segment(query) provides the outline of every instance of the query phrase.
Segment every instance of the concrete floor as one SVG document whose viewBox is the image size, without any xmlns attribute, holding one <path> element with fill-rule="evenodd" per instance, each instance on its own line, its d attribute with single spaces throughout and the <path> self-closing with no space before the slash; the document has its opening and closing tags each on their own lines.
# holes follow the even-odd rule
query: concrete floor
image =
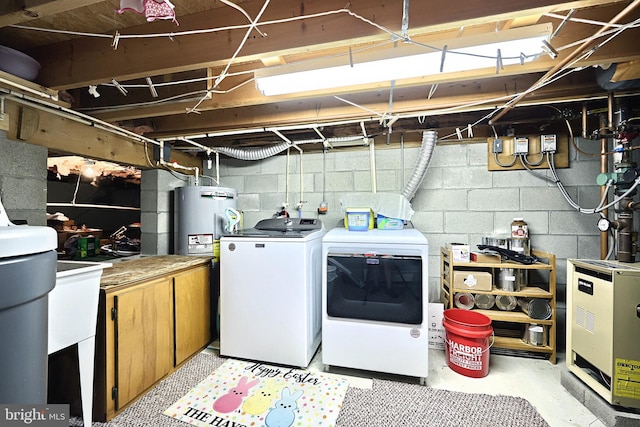
<svg viewBox="0 0 640 427">
<path fill-rule="evenodd" d="M 562 427 L 575 426 L 605 427 L 603 423 L 564 388 L 561 382 L 561 371 L 566 370 L 564 354 L 560 354 L 556 365 L 546 360 L 490 354 L 490 372 L 485 378 L 469 378 L 452 371 L 447 365 L 444 351 L 430 350 L 430 375 L 427 381 L 428 385 L 435 388 L 477 393 L 498 394 L 522 397 L 529 401 L 552 427 L 558 426 Z"/>
</svg>

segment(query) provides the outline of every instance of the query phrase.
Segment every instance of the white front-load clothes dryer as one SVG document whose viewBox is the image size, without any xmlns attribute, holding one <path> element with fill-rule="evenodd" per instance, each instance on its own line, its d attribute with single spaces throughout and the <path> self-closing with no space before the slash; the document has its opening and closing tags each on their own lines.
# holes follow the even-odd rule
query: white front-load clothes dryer
<svg viewBox="0 0 640 427">
<path fill-rule="evenodd" d="M 417 229 L 349 231 L 341 226 L 327 232 L 323 238 L 322 361 L 327 367 L 336 366 L 419 377 L 424 384 L 428 373 L 428 243 L 426 237 Z"/>
<path fill-rule="evenodd" d="M 220 354 L 225 356 L 306 368 L 317 350 L 321 340 L 321 320 L 322 238 L 326 232 L 320 220 L 300 218 L 272 218 L 260 221 L 254 228 L 241 230 L 236 234 L 222 235 L 220 242 Z"/>
</svg>

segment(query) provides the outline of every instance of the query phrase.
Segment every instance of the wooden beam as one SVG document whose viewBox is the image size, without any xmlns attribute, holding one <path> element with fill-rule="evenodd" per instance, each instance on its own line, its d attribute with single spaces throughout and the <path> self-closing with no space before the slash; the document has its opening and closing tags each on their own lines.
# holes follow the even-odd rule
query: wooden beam
<svg viewBox="0 0 640 427">
<path fill-rule="evenodd" d="M 176 37 L 120 39 L 117 50 L 111 48 L 111 39 L 79 38 L 52 46 L 44 46 L 28 51 L 44 67 L 39 81 L 46 86 L 58 89 L 65 89 L 110 81 L 113 77 L 120 81 L 199 68 L 224 66 L 240 44 L 246 29 Z M 391 40 L 391 35 L 350 15 L 346 11 L 338 14 L 265 26 L 267 37 L 252 37 L 247 40 L 235 62 L 255 61 L 288 53 L 340 47 L 344 49 L 345 43 L 365 43 L 380 40 Z M 411 34 L 414 35 L 495 20 L 505 20 L 538 13 L 542 11 L 562 11 L 571 6 L 602 5 L 602 0 L 563 1 L 545 0 L 513 0 L 506 2 L 452 2 L 448 0 L 434 0 L 427 2 L 414 2 L 411 6 Z M 180 18 L 180 29 L 168 21 L 133 27 L 120 31 L 122 35 L 158 33 L 172 34 L 188 29 L 218 28 L 246 24 L 246 19 L 240 14 L 226 14 L 214 9 Z M 383 2 L 360 2 L 351 5 L 351 11 L 384 27 L 399 32 L 402 19 L 403 0 L 390 0 Z M 299 0 L 282 0 L 271 4 L 263 16 L 262 22 L 335 10 L 344 10 L 344 0 L 326 0 L 322 2 L 305 2 L 303 11 Z M 264 2 L 256 1 L 243 2 L 243 6 L 251 16 L 255 16 Z M 605 3 L 613 3 L 617 0 L 609 0 Z"/>
<path fill-rule="evenodd" d="M 62 102 L 59 101 L 58 92 L 24 79 L 18 77 L 0 70 L 0 87 L 16 92 L 32 96 L 41 97 L 45 99 L 57 102 L 61 105 L 68 107 L 68 103 Z"/>
<path fill-rule="evenodd" d="M 47 147 L 54 152 L 73 154 L 137 167 L 143 169 L 150 169 L 154 167 L 147 160 L 147 156 L 153 160 L 153 147 L 144 143 L 92 125 L 88 123 L 83 123 L 64 115 L 55 112 L 47 108 L 28 105 L 9 99 L 5 99 L 5 107 L 9 117 L 9 128 L 6 134 L 9 139 Z M 202 161 L 196 157 L 183 153 L 172 151 L 170 160 L 189 167 L 202 167 Z"/>
<path fill-rule="evenodd" d="M 497 100 L 507 95 L 515 95 L 520 88 L 526 88 L 537 79 L 538 75 L 531 75 L 498 80 L 481 80 L 469 82 L 462 87 L 440 89 L 432 99 L 426 99 L 426 91 L 404 90 L 394 89 L 395 100 L 392 113 L 388 111 L 388 90 L 380 92 L 377 100 L 365 104 L 357 94 L 347 98 L 357 105 L 351 105 L 330 97 L 308 100 L 274 103 L 240 108 L 211 111 L 196 114 L 158 118 L 155 122 L 158 129 L 151 135 L 158 138 L 185 136 L 220 131 L 246 129 L 249 122 L 254 129 L 274 127 L 284 124 L 291 125 L 319 124 L 344 120 L 353 120 L 378 121 L 381 117 L 375 113 L 403 114 L 440 115 L 470 111 L 491 110 L 501 103 Z M 592 70 L 585 70 L 583 75 L 574 75 L 534 92 L 526 102 L 574 101 L 580 99 L 606 98 L 607 92 L 603 89 L 599 89 L 595 83 Z M 474 106 L 464 108 L 465 104 Z M 216 123 L 215 129 L 210 123 Z"/>
<path fill-rule="evenodd" d="M 269 103 L 279 103 L 321 97 L 369 92 L 372 102 L 376 102 L 380 92 L 388 89 L 388 82 L 363 86 L 343 88 L 304 94 L 294 94 L 266 97 L 256 90 L 255 85 L 251 82 L 235 90 L 221 94 L 215 94 L 197 106 L 200 113 L 210 110 L 223 110 Z M 542 57 L 530 63 L 507 66 L 497 76 L 494 69 L 469 71 L 396 81 L 394 88 L 424 88 L 434 84 L 463 85 L 467 82 L 481 79 L 490 80 L 504 77 L 547 72 L 562 58 L 563 52 L 559 58 L 554 60 L 547 56 Z M 177 115 L 184 118 L 187 111 L 196 105 L 196 100 L 145 106 L 94 113 L 94 115 L 104 121 L 113 122 L 142 118 Z M 640 60 L 640 53 L 628 48 L 638 37 L 632 32 L 625 32 L 584 60 L 574 64 L 574 67 L 590 67 L 595 65 L 615 62 Z M 223 81 L 222 90 L 234 87 L 249 77 L 231 77 Z M 559 38 L 559 44 L 567 44 L 570 40 Z M 519 89 L 525 89 L 524 85 Z"/>
<path fill-rule="evenodd" d="M 610 82 L 619 82 L 627 80 L 635 80 L 640 78 L 640 59 L 635 61 L 631 61 L 618 64 L 615 72 Z"/>
<path fill-rule="evenodd" d="M 82 7 L 91 5 L 97 3 L 103 2 L 105 0 L 4 0 L 0 6 L 0 28 L 29 21 L 35 19 L 48 17 Z"/>
</svg>

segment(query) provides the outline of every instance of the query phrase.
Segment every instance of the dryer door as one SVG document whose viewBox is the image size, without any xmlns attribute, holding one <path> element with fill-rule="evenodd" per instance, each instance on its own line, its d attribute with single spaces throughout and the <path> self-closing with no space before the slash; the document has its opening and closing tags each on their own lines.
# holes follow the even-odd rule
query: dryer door
<svg viewBox="0 0 640 427">
<path fill-rule="evenodd" d="M 423 320 L 423 289 L 422 276 L 423 261 L 420 256 L 372 255 L 328 253 L 327 258 L 327 313 L 329 317 L 370 320 L 407 324 L 421 324 Z"/>
</svg>

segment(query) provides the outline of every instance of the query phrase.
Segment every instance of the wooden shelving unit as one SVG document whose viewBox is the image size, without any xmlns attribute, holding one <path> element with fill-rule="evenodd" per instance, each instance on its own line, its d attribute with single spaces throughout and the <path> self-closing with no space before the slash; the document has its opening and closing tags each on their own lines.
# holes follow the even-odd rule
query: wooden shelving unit
<svg viewBox="0 0 640 427">
<path fill-rule="evenodd" d="M 510 295 L 518 299 L 526 298 L 528 299 L 539 298 L 547 300 L 552 310 L 552 316 L 546 320 L 534 319 L 530 317 L 517 306 L 512 312 L 495 308 L 487 310 L 475 308 L 472 309 L 490 317 L 494 328 L 495 338 L 492 348 L 511 350 L 516 354 L 520 352 L 536 353 L 546 355 L 551 363 L 556 363 L 556 258 L 554 254 L 537 250 L 532 250 L 532 254 L 543 262 L 527 265 L 510 261 L 494 262 L 454 262 L 451 251 L 446 248 L 441 248 L 441 302 L 448 308 L 455 308 L 454 299 L 456 293 L 465 292 L 475 295 L 482 294 L 490 294 L 495 296 Z M 536 279 L 536 283 L 527 283 L 526 287 L 516 292 L 511 292 L 496 288 L 496 281 L 500 270 L 506 268 L 521 269 L 535 271 L 536 277 L 532 279 L 532 273 L 528 275 L 531 281 Z M 454 289 L 453 280 L 455 271 L 468 271 L 489 272 L 492 276 L 492 290 L 488 291 Z M 546 330 L 547 342 L 543 345 L 532 345 L 523 340 L 525 329 L 532 324 L 542 325 Z"/>
</svg>

